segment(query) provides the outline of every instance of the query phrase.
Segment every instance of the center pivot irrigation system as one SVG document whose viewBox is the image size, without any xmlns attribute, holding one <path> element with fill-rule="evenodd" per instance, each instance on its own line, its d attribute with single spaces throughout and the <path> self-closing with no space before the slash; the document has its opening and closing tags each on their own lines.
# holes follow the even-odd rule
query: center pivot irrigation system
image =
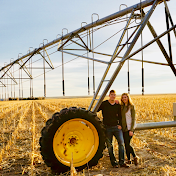
<svg viewBox="0 0 176 176">
<path fill-rule="evenodd" d="M 96 114 L 99 107 L 118 74 L 126 61 L 133 60 L 142 62 L 142 93 L 144 93 L 144 73 L 143 62 L 169 66 L 176 77 L 176 69 L 172 59 L 172 50 L 170 33 L 172 32 L 176 38 L 176 27 L 171 16 L 169 9 L 165 0 L 147 0 L 122 10 L 103 18 L 93 22 L 93 16 L 98 14 L 92 14 L 92 23 L 86 25 L 69 33 L 67 29 L 62 30 L 67 30 L 67 34 L 63 35 L 63 31 L 60 37 L 47 44 L 42 43 L 40 47 L 35 49 L 27 54 L 22 56 L 1 68 L 0 72 L 3 73 L 0 81 L 2 86 L 6 86 L 2 79 L 11 79 L 16 85 L 17 82 L 11 70 L 15 64 L 18 64 L 21 70 L 23 69 L 31 80 L 33 79 L 32 74 L 32 57 L 38 54 L 42 56 L 43 62 L 48 64 L 52 70 L 54 68 L 49 57 L 48 50 L 56 46 L 58 51 L 62 52 L 62 61 L 63 95 L 65 94 L 64 89 L 64 61 L 63 54 L 67 54 L 93 61 L 93 70 L 94 72 L 94 62 L 99 62 L 107 65 L 105 71 L 96 91 L 94 91 L 94 96 L 88 109 L 74 107 L 62 109 L 61 111 L 56 113 L 46 122 L 46 126 L 42 130 L 42 136 L 40 139 L 41 153 L 45 162 L 54 172 L 59 173 L 68 171 L 71 164 L 79 170 L 96 165 L 99 159 L 103 156 L 102 153 L 105 147 L 105 137 L 102 123 Z M 103 27 L 124 21 L 126 22 L 119 40 L 112 55 L 95 51 L 93 39 L 93 33 Z M 134 59 L 132 57 L 153 43 L 156 42 L 165 58 L 168 63 L 162 63 L 144 60 Z M 149 20 L 156 8 L 158 4 L 163 4 L 165 8 L 166 23 L 167 29 L 162 34 L 158 35 Z M 168 122 L 162 122 L 142 124 L 137 124 L 136 130 L 140 130 L 167 127 L 176 127 L 176 121 L 170 121 Z M 143 45 L 142 38 L 142 32 L 145 27 L 147 27 L 153 36 L 153 40 Z M 169 55 L 166 51 L 160 39 L 167 34 L 169 50 Z M 109 80 L 106 80 L 107 75 L 110 68 L 113 63 L 118 63 L 117 67 Z M 105 61 L 94 58 L 94 54 L 111 57 L 110 61 Z M 137 41 L 141 36 L 141 47 L 135 51 L 131 53 Z M 107 84 L 99 98 L 97 98 L 103 84 Z M 128 69 L 128 90 L 130 93 L 129 73 Z M 70 48 L 71 44 L 78 46 L 75 48 Z M 78 54 L 78 52 L 82 52 L 87 51 L 83 54 Z M 44 93 L 46 93 L 45 86 L 44 82 Z M 119 56 L 120 53 L 124 53 L 123 56 Z M 95 90 L 95 84 L 93 84 L 93 90 Z M 45 78 L 45 67 L 44 69 L 44 80 Z M 89 76 L 88 78 L 88 89 L 89 87 Z M 147 6 L 148 11 L 144 11 Z M 93 57 L 89 57 L 91 52 Z M 115 61 L 115 59 L 120 59 L 120 61 Z M 18 79 L 23 79 L 20 75 Z M 138 23 L 132 23 L 138 20 Z M 93 83 L 95 79 L 93 74 Z M 70 50 L 75 51 L 73 54 Z M 174 109 L 175 115 L 176 117 L 176 113 Z"/>
</svg>

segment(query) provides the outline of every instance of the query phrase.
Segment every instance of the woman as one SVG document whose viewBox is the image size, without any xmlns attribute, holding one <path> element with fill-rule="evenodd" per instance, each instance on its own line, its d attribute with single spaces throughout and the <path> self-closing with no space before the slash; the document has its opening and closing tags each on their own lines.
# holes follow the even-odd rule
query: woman
<svg viewBox="0 0 176 176">
<path fill-rule="evenodd" d="M 137 165 L 138 165 L 138 158 L 137 158 L 133 148 L 130 144 L 130 142 L 134 133 L 135 125 L 135 109 L 130 97 L 129 94 L 125 93 L 123 93 L 121 97 L 121 104 L 122 110 L 121 108 L 122 118 L 122 128 L 124 139 L 125 146 L 127 158 L 128 158 L 127 164 L 131 164 L 130 155 L 131 153 L 134 159 L 134 164 Z"/>
</svg>

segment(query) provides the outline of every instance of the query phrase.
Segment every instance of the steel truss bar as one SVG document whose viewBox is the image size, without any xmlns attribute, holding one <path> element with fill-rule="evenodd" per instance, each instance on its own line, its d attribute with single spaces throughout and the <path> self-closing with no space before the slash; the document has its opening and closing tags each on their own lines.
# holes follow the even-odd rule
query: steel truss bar
<svg viewBox="0 0 176 176">
<path fill-rule="evenodd" d="M 175 76 L 176 76 L 176 70 L 173 64 L 171 59 L 168 55 L 164 47 L 159 39 L 156 41 L 163 54 L 167 61 Z M 153 36 L 155 39 L 157 36 L 157 35 L 152 25 L 151 25 L 149 21 L 148 21 L 147 25 Z M 175 29 L 176 25 L 175 26 L 174 24 L 173 29 Z M 167 29 L 168 32 L 166 33 L 170 33 L 169 32 Z"/>
<path fill-rule="evenodd" d="M 6 85 L 1 81 L 0 82 L 3 84 L 1 85 L 5 85 L 0 87 L 6 87 Z"/>
<path fill-rule="evenodd" d="M 169 66 L 167 63 L 162 63 L 150 61 L 144 60 L 143 61 L 144 62 L 147 63 L 160 65 Z M 94 53 L 107 56 L 111 56 L 112 58 L 112 55 L 103 53 L 95 52 Z M 131 58 L 128 58 L 128 60 L 137 61 L 142 62 L 142 61 L 143 60 Z M 115 61 L 112 63 L 117 63 L 121 61 L 119 61 Z M 118 58 L 122 58 L 123 57 L 117 56 Z M 176 64 L 172 64 L 175 65 L 176 65 Z"/>
<path fill-rule="evenodd" d="M 25 65 L 24 65 L 23 69 L 24 71 L 24 67 L 25 67 L 28 73 L 28 75 L 31 79 L 32 77 L 32 75 L 31 74 Z M 24 64 L 23 60 L 21 60 L 22 64 Z"/>
<path fill-rule="evenodd" d="M 87 50 L 89 51 L 90 49 L 88 47 L 79 35 L 78 33 L 77 35 L 84 45 Z"/>
<path fill-rule="evenodd" d="M 153 64 L 159 65 L 170 66 L 168 65 L 170 64 L 157 62 L 144 60 L 143 61 L 139 59 L 129 58 L 127 59 L 130 60 L 135 61 L 148 63 Z M 121 61 L 116 61 L 112 63 L 117 63 Z M 124 58 L 119 56 L 118 56 L 120 58 Z M 176 64 L 172 64 L 175 65 L 176 65 Z"/>
<path fill-rule="evenodd" d="M 69 38 L 72 33 L 75 34 L 77 34 L 83 32 L 92 28 L 103 24 L 104 23 L 112 20 L 125 15 L 132 12 L 132 10 L 136 11 L 146 7 L 151 6 L 154 2 L 156 0 L 147 0 L 140 3 L 139 3 L 127 8 L 112 14 L 108 16 L 86 25 L 65 35 L 58 38 L 46 44 L 39 48 L 34 50 L 34 52 L 29 52 L 28 54 L 24 55 L 18 59 L 13 62 L 16 62 L 25 58 L 29 56 L 31 57 L 37 52 L 43 50 L 43 49 L 55 44 L 61 41 L 62 40 Z M 13 63 L 10 63 L 0 69 L 0 71 L 6 68 L 12 64 Z M 158 0 L 159 3 L 163 2 L 165 0 Z"/>
<path fill-rule="evenodd" d="M 38 52 L 42 57 L 45 61 L 46 63 L 47 61 L 47 64 L 51 67 L 49 68 L 54 69 L 50 64 L 40 52 Z"/>
<path fill-rule="evenodd" d="M 112 55 L 104 53 L 97 52 L 93 51 L 93 53 L 101 55 L 109 56 L 112 57 Z"/>
<path fill-rule="evenodd" d="M 147 63 L 160 65 L 169 66 L 167 63 L 162 63 L 150 61 L 143 60 L 144 61 L 143 62 Z M 112 55 L 103 53 L 95 52 L 93 53 L 107 56 L 111 56 L 112 58 Z M 129 60 L 142 62 L 142 60 L 139 59 L 129 58 L 128 57 Z M 116 61 L 112 63 L 117 63 L 121 61 Z M 122 58 L 123 57 L 117 56 L 118 58 Z M 176 64 L 172 64 L 175 65 L 176 65 Z"/>
<path fill-rule="evenodd" d="M 136 61 L 143 62 L 147 63 L 160 65 L 169 66 L 168 64 L 164 63 L 155 62 L 151 61 L 147 61 L 143 60 L 144 61 L 137 59 L 129 58 L 129 60 Z"/>
<path fill-rule="evenodd" d="M 93 109 L 94 114 L 98 109 L 107 93 L 109 89 L 114 81 L 116 77 L 120 71 L 126 60 L 126 58 L 129 54 L 133 48 L 142 31 L 146 25 L 148 21 L 155 9 L 159 1 L 157 0 L 155 0 L 151 8 L 148 13 L 147 13 L 143 19 L 143 20 L 140 27 L 137 32 L 133 40 L 129 46 L 123 57 L 121 61 L 117 67 L 111 78 L 100 97 Z M 89 110 L 90 110 L 92 106 L 92 102 L 90 106 L 89 105 Z M 115 54 L 116 53 L 112 54 L 115 55 Z"/>
<path fill-rule="evenodd" d="M 63 47 L 63 46 L 70 41 L 71 41 L 81 46 L 82 47 L 88 49 L 86 50 L 90 50 L 88 48 L 82 39 L 78 34 L 80 31 L 76 32 L 78 33 L 72 33 L 68 39 L 59 47 L 58 46 L 58 51 L 64 48 Z M 78 37 L 82 42 L 85 46 L 85 47 L 76 42 L 77 41 L 72 40 L 73 36 L 74 38 L 75 36 L 79 36 Z M 81 30 L 81 29 L 80 28 L 80 30 Z M 63 39 L 62 38 L 62 40 L 63 40 Z"/>
<path fill-rule="evenodd" d="M 35 48 L 31 55 L 30 56 L 20 68 L 21 69 L 33 56 L 40 50 L 36 48 Z M 18 59 L 19 62 L 21 59 Z"/>
<path fill-rule="evenodd" d="M 126 42 L 127 45 L 128 42 L 136 32 L 138 30 L 139 26 L 136 27 L 136 28 Z M 126 45 L 123 45 L 116 55 L 115 58 L 118 57 L 118 56 L 125 46 Z"/>
<path fill-rule="evenodd" d="M 15 63 L 11 64 L 1 77 L 0 79 L 2 79 L 4 76 L 10 69 L 14 64 Z"/>
<path fill-rule="evenodd" d="M 170 33 L 166 34 L 168 35 L 168 41 L 169 51 L 171 62 L 172 60 L 172 53 L 171 42 Z M 166 22 L 167 30 L 169 29 L 169 19 L 168 14 L 166 8 L 165 9 Z"/>
<path fill-rule="evenodd" d="M 90 60 L 96 61 L 101 63 L 108 64 L 110 63 L 105 61 L 104 61 L 96 59 L 95 59 L 81 55 L 76 54 L 68 52 L 62 50 L 62 52 L 68 54 L 80 57 Z"/>
<path fill-rule="evenodd" d="M 43 67 L 27 67 L 25 68 L 32 69 L 43 69 Z M 45 70 L 46 69 L 51 69 L 51 67 L 47 67 L 47 68 L 45 66 Z"/>
<path fill-rule="evenodd" d="M 64 45 L 70 41 L 70 40 L 76 35 L 72 33 L 68 39 L 58 48 L 58 51 L 62 49 Z"/>
<path fill-rule="evenodd" d="M 159 39 L 160 38 L 172 30 L 176 28 L 176 25 L 175 25 L 168 30 L 158 36 L 157 35 L 154 30 L 150 23 L 148 22 L 147 24 L 152 31 L 153 36 L 154 34 L 154 39 L 146 44 L 142 47 L 137 50 L 125 58 L 125 59 L 129 59 L 130 58 L 142 50 L 150 45 L 156 41 L 158 44 L 168 63 L 168 64 L 171 68 L 174 73 L 175 77 L 176 75 L 176 70 L 174 66 L 166 52 L 162 44 Z"/>
<path fill-rule="evenodd" d="M 96 91 L 89 107 L 88 110 L 92 110 L 91 109 L 97 97 L 102 85 L 104 81 L 111 66 L 111 65 L 116 57 L 117 54 L 116 54 L 119 48 L 119 46 L 121 43 L 124 37 L 127 30 L 126 29 L 129 25 L 133 15 L 133 11 L 132 11 L 130 16 L 124 29 L 122 33 L 121 38 L 120 38 L 118 43 L 116 47 L 109 63 L 100 82 L 98 87 Z"/>
<path fill-rule="evenodd" d="M 9 71 L 11 75 L 11 76 L 7 73 L 6 72 L 7 76 L 9 76 L 11 80 L 13 80 L 17 85 L 17 83 L 14 78 L 10 71 Z M 2 76 L 0 79 L 3 79 Z"/>
<path fill-rule="evenodd" d="M 48 54 L 47 50 L 44 48 L 45 51 L 51 64 L 52 68 L 53 70 L 54 68 L 54 67 Z"/>
<path fill-rule="evenodd" d="M 87 47 L 82 45 L 75 41 L 71 39 L 70 41 L 71 41 L 76 44 L 86 49 L 86 50 L 90 50 L 86 48 L 89 48 Z"/>
<path fill-rule="evenodd" d="M 13 78 L 16 79 L 34 79 L 32 78 Z M 2 80 L 5 79 L 12 79 L 10 78 L 2 78 Z"/>
<path fill-rule="evenodd" d="M 11 78 L 1 78 L 1 80 L 5 79 L 4 80 L 10 79 L 13 80 L 16 86 L 18 84 L 15 79 L 14 77 L 14 80 Z M 7 85 L 7 84 L 6 83 L 6 85 Z"/>
<path fill-rule="evenodd" d="M 5 84 L 8 85 L 18 85 L 16 84 Z M 2 87 L 4 87 L 3 85 Z"/>
<path fill-rule="evenodd" d="M 146 44 L 142 47 L 137 50 L 125 58 L 125 59 L 129 59 L 130 58 L 142 50 L 150 45 L 156 41 L 158 41 L 158 39 L 162 37 L 172 30 L 176 28 L 176 25 L 175 25 L 168 30 L 164 32 L 158 36 L 156 37 L 152 40 Z"/>
<path fill-rule="evenodd" d="M 33 77 L 29 74 L 31 73 L 29 73 L 24 69 L 19 62 L 18 63 L 21 67 L 19 68 L 23 68 L 24 72 L 25 70 L 26 74 L 30 77 L 31 80 L 32 78 Z M 24 64 L 23 63 L 23 65 L 24 65 Z"/>
<path fill-rule="evenodd" d="M 174 24 L 170 14 L 169 9 L 165 0 L 164 1 L 164 2 L 167 14 L 170 20 L 172 26 L 174 26 Z M 175 35 L 176 38 L 176 30 L 174 29 L 173 31 Z"/>
<path fill-rule="evenodd" d="M 84 48 L 85 48 L 85 49 L 90 51 L 90 50 L 83 40 L 82 39 L 78 34 L 77 34 L 70 36 L 68 40 L 63 44 L 62 45 L 62 46 L 58 47 L 58 51 L 62 49 L 63 51 L 63 46 L 67 43 L 70 41 L 71 41 L 76 44 Z M 73 40 L 71 39 L 75 36 L 79 36 L 78 37 L 84 45 L 84 46 Z"/>
<path fill-rule="evenodd" d="M 63 49 L 64 50 L 69 50 L 82 51 L 88 51 L 85 49 L 65 49 L 67 48 Z"/>
</svg>

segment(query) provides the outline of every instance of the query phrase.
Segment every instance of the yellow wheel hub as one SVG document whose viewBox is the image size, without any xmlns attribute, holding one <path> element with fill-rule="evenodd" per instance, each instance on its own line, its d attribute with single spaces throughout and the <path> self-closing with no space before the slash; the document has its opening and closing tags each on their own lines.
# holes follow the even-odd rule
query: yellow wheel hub
<svg viewBox="0 0 176 176">
<path fill-rule="evenodd" d="M 93 124 L 86 120 L 78 118 L 76 118 L 67 121 L 60 126 L 56 132 L 54 136 L 53 143 L 53 148 L 56 158 L 63 164 L 70 167 L 70 163 L 73 157 L 73 165 L 74 167 L 78 167 L 83 165 L 89 162 L 95 155 L 98 149 L 99 143 L 99 138 L 98 133 L 96 129 Z"/>
</svg>

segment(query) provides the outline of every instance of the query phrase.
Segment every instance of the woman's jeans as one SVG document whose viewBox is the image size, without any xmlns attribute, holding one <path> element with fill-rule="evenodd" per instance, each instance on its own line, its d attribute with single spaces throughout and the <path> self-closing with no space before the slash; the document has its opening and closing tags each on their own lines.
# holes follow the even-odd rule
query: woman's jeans
<svg viewBox="0 0 176 176">
<path fill-rule="evenodd" d="M 119 164 L 122 165 L 124 164 L 124 142 L 122 130 L 118 129 L 118 127 L 116 126 L 112 126 L 114 127 L 106 127 L 106 129 L 107 145 L 110 157 L 111 163 L 113 166 L 118 164 L 117 163 L 117 162 L 113 152 L 113 148 L 112 141 L 114 135 L 115 137 L 116 138 L 118 142 L 119 152 Z"/>
</svg>

